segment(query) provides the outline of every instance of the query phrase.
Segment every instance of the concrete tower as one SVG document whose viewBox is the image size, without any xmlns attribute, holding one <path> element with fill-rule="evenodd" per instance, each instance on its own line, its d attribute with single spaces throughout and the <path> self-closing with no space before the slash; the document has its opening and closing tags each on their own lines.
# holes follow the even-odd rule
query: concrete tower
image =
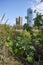
<svg viewBox="0 0 43 65">
<path fill-rule="evenodd" d="M 18 16 L 20 17 L 16 18 L 16 24 L 18 25 L 22 25 L 22 17 Z"/>
</svg>

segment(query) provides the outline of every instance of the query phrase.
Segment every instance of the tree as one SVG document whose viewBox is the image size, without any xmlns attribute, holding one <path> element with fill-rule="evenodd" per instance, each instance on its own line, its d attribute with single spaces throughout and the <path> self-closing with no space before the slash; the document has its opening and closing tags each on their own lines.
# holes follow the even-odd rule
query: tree
<svg viewBox="0 0 43 65">
<path fill-rule="evenodd" d="M 25 23 L 23 26 L 23 30 L 30 31 L 31 32 L 32 27 L 31 27 L 27 24 Z"/>
<path fill-rule="evenodd" d="M 30 16 L 25 16 L 25 19 L 28 19 L 29 17 Z"/>
<path fill-rule="evenodd" d="M 37 26 L 39 30 L 40 26 L 43 26 L 43 15 L 40 14 L 42 13 L 38 13 L 37 11 L 36 16 L 34 19 L 34 26 Z"/>
</svg>

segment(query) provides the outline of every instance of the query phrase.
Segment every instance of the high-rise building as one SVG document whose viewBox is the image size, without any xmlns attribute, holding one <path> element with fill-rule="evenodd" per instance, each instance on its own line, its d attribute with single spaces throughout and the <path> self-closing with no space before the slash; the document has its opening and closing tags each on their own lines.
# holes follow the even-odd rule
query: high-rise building
<svg viewBox="0 0 43 65">
<path fill-rule="evenodd" d="M 20 17 L 16 18 L 16 24 L 18 25 L 22 25 L 22 17 L 18 16 Z"/>
<path fill-rule="evenodd" d="M 27 23 L 29 26 L 33 26 L 32 25 L 33 13 L 31 8 L 27 9 Z"/>
</svg>

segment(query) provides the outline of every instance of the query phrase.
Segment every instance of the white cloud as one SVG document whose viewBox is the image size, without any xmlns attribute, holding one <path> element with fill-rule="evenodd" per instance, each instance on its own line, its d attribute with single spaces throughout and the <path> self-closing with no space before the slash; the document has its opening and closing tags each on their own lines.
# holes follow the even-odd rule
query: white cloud
<svg viewBox="0 0 43 65">
<path fill-rule="evenodd" d="M 39 12 L 43 14 L 43 2 L 40 3 L 40 4 L 33 7 L 33 10 L 35 10 L 35 9 Z"/>
<path fill-rule="evenodd" d="M 31 7 L 33 7 L 39 4 L 41 0 L 29 0 L 28 3 L 30 6 Z"/>
<path fill-rule="evenodd" d="M 34 11 L 35 10 L 40 13 L 43 14 L 43 2 L 42 2 L 38 5 L 33 7 L 32 10 Z M 33 19 L 36 15 L 35 12 L 34 14 L 33 12 Z"/>
<path fill-rule="evenodd" d="M 36 0 L 37 4 L 38 3 L 42 0 Z"/>
</svg>

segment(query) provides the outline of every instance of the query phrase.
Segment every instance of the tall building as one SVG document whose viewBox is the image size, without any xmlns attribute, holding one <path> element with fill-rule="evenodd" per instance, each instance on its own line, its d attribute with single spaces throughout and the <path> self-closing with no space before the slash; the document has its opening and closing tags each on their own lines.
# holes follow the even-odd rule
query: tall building
<svg viewBox="0 0 43 65">
<path fill-rule="evenodd" d="M 18 16 L 20 17 L 16 18 L 16 25 L 22 25 L 22 17 Z"/>
<path fill-rule="evenodd" d="M 31 8 L 27 9 L 27 23 L 29 26 L 33 26 L 32 25 L 33 13 Z"/>
</svg>

